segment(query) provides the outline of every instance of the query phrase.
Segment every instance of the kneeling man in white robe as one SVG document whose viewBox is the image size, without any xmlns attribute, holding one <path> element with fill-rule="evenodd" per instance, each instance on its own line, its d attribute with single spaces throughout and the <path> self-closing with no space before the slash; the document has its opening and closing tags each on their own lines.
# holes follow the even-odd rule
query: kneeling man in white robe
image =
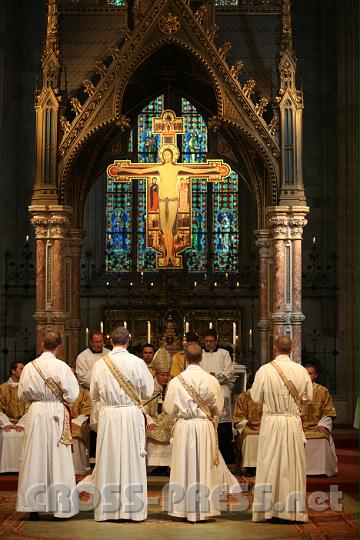
<svg viewBox="0 0 360 540">
<path fill-rule="evenodd" d="M 260 427 L 253 509 L 253 521 L 263 521 L 267 519 L 276 518 L 295 521 L 307 521 L 306 500 L 306 490 L 305 437 L 302 429 L 301 414 L 303 403 L 311 401 L 313 392 L 311 380 L 305 368 L 290 359 L 291 341 L 287 336 L 278 336 L 274 346 L 276 357 L 274 361 L 264 365 L 257 371 L 253 385 L 250 391 L 253 401 L 263 405 L 263 413 Z"/>
<path fill-rule="evenodd" d="M 219 484 L 220 477 L 219 468 L 219 456 L 215 417 L 221 414 L 224 400 L 220 385 L 215 377 L 205 372 L 199 365 L 202 358 L 202 349 L 197 343 L 189 343 L 185 349 L 185 356 L 188 366 L 186 370 L 170 381 L 164 403 L 164 409 L 170 416 L 174 416 L 176 420 L 174 431 L 168 503 L 168 513 L 176 517 L 185 518 L 189 521 L 194 522 L 207 519 L 221 514 L 212 492 Z"/>
<path fill-rule="evenodd" d="M 61 336 L 54 332 L 49 332 L 44 339 L 44 351 L 41 356 L 25 366 L 20 377 L 18 392 L 20 399 L 31 402 L 27 415 L 23 448 L 20 463 L 16 510 L 22 512 L 34 512 L 30 519 L 37 517 L 37 512 L 52 512 L 56 518 L 68 518 L 78 513 L 75 477 L 71 448 L 72 441 L 68 403 L 75 401 L 79 392 L 79 385 L 70 367 L 56 356 L 61 346 Z"/>
</svg>

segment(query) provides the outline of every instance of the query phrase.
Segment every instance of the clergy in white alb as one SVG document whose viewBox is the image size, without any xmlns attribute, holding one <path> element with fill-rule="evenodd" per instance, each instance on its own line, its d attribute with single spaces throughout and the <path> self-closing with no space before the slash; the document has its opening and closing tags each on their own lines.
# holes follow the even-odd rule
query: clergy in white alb
<svg viewBox="0 0 360 540">
<path fill-rule="evenodd" d="M 223 404 L 223 396 L 219 383 L 216 378 L 203 370 L 199 365 L 202 355 L 201 347 L 195 343 L 186 345 L 185 354 L 188 365 L 187 369 L 170 381 L 164 403 L 164 410 L 171 416 L 176 418 L 173 440 L 173 446 L 170 477 L 169 496 L 167 502 L 167 510 L 170 515 L 194 522 L 207 519 L 220 514 L 219 508 L 211 494 L 214 489 L 218 487 L 220 478 L 218 465 L 219 459 L 215 425 L 215 417 L 221 415 Z M 171 496 L 173 486 L 175 490 L 175 497 Z"/>
<path fill-rule="evenodd" d="M 154 386 L 154 390 L 151 401 L 145 407 L 145 411 L 147 415 L 147 434 L 146 443 L 147 463 L 148 467 L 157 467 L 151 472 L 154 474 L 168 474 L 168 468 L 171 464 L 172 447 L 170 443 L 174 421 L 163 409 L 163 403 L 166 393 L 170 376 L 171 356 L 167 350 L 162 348 L 157 351 L 153 360 L 153 367 L 155 371 Z"/>
<path fill-rule="evenodd" d="M 61 346 L 61 338 L 56 332 L 49 332 L 44 339 L 44 351 L 41 356 L 26 365 L 22 372 L 18 387 L 19 398 L 31 402 L 27 415 L 23 450 L 21 455 L 16 510 L 23 512 L 52 512 L 55 517 L 68 518 L 78 513 L 76 491 L 75 476 L 72 458 L 71 445 L 70 415 L 66 404 L 75 401 L 79 392 L 79 385 L 70 367 L 65 362 L 55 357 Z M 56 493 L 60 489 L 61 495 Z"/>
<path fill-rule="evenodd" d="M 110 350 L 104 347 L 104 338 L 102 332 L 95 331 L 90 334 L 89 342 L 89 346 L 77 356 L 76 363 L 76 375 L 80 385 L 89 391 L 93 367 L 96 361 L 110 352 Z"/>
<path fill-rule="evenodd" d="M 129 343 L 129 331 L 122 327 L 117 327 L 112 331 L 111 338 L 113 349 L 109 354 L 95 363 L 93 370 L 90 391 L 90 396 L 93 404 L 100 403 L 96 452 L 97 459 L 91 480 L 100 495 L 100 501 L 94 510 L 95 521 L 116 520 L 121 519 L 141 521 L 147 518 L 147 486 L 145 453 L 145 416 L 141 409 L 141 401 L 149 399 L 153 392 L 154 386 L 153 377 L 143 360 L 131 354 L 127 350 Z"/>
<path fill-rule="evenodd" d="M 306 441 L 305 452 L 306 450 L 306 470 L 308 475 L 319 475 L 324 474 L 328 476 L 332 476 L 338 473 L 336 450 L 333 439 L 331 435 L 333 419 L 336 419 L 336 413 L 331 396 L 327 388 L 315 382 L 318 376 L 317 368 L 315 364 L 307 362 L 304 366 L 309 374 L 313 384 L 313 398 L 311 402 L 304 406 L 303 415 L 303 422 Z"/>
<path fill-rule="evenodd" d="M 19 399 L 18 394 L 18 387 L 19 381 L 24 365 L 22 362 L 13 361 L 10 367 L 10 378 L 4 383 L 0 385 L 0 473 L 9 472 L 19 472 L 19 463 L 24 434 L 24 429 L 26 421 L 26 411 L 29 404 Z"/>
<path fill-rule="evenodd" d="M 231 381 L 234 375 L 233 365 L 228 351 L 218 347 L 218 337 L 215 329 L 210 329 L 205 333 L 204 340 L 205 347 L 200 365 L 205 371 L 215 376 L 220 384 L 224 399 L 224 405 L 223 410 L 218 422 L 218 426 L 219 446 L 226 463 L 233 463 L 234 459 L 234 455 L 232 442 L 233 438 L 232 421 L 231 388 Z"/>
<path fill-rule="evenodd" d="M 256 373 L 254 383 L 250 391 L 253 401 L 263 405 L 263 412 L 260 429 L 255 486 L 254 490 L 253 521 L 261 521 L 275 517 L 282 519 L 297 521 L 307 521 L 306 498 L 306 475 L 305 452 L 304 446 L 305 438 L 302 427 L 300 408 L 302 404 L 311 400 L 313 392 L 311 380 L 305 368 L 290 359 L 291 341 L 287 336 L 279 336 L 274 344 L 275 360 L 262 366 Z M 284 378 L 280 375 L 279 370 Z"/>
</svg>

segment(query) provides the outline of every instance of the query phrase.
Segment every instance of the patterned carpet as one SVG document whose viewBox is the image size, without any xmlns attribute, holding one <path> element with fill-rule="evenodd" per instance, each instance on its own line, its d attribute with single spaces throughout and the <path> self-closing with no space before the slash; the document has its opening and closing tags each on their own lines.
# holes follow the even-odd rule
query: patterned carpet
<svg viewBox="0 0 360 540">
<path fill-rule="evenodd" d="M 111 522 L 95 523 L 92 512 L 84 512 L 69 521 L 53 522 L 51 516 L 42 514 L 40 522 L 29 522 L 27 514 L 15 513 L 16 492 L 2 492 L 0 496 L 0 540 L 30 539 L 37 540 L 46 538 L 75 540 L 87 540 L 96 536 L 105 540 L 117 537 L 121 534 L 132 540 L 158 540 L 160 535 L 165 533 L 167 538 L 177 540 L 188 540 L 189 536 L 194 540 L 206 538 L 206 540 L 240 540 L 268 539 L 287 540 L 334 540 L 359 539 L 358 505 L 352 498 L 345 495 L 341 502 L 343 506 L 342 513 L 329 510 L 321 512 L 309 511 L 309 522 L 305 524 L 271 523 L 252 523 L 251 518 L 251 495 L 247 495 L 248 509 L 240 512 L 226 511 L 226 504 L 233 500 L 224 501 L 225 510 L 219 518 L 194 525 L 170 517 L 162 511 L 160 504 L 152 504 L 161 494 L 161 484 L 156 485 L 156 478 L 149 488 L 149 515 L 147 521 L 139 523 L 121 523 Z"/>
</svg>

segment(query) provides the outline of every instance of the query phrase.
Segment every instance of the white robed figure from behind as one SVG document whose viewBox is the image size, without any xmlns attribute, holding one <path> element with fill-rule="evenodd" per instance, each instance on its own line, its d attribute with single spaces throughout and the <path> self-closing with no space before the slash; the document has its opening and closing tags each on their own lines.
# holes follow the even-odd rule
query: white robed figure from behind
<svg viewBox="0 0 360 540">
<path fill-rule="evenodd" d="M 75 476 L 71 451 L 71 443 L 70 418 L 64 402 L 71 403 L 78 397 L 79 385 L 69 366 L 65 362 L 55 357 L 61 346 L 61 338 L 56 332 L 49 332 L 44 338 L 44 352 L 40 357 L 25 366 L 20 377 L 18 392 L 20 399 L 31 402 L 27 417 L 22 455 L 21 454 L 16 510 L 23 512 L 52 512 L 55 517 L 68 518 L 78 513 L 77 505 Z M 56 485 L 61 490 L 56 493 Z"/>
<path fill-rule="evenodd" d="M 99 405 L 98 431 L 96 454 L 96 465 L 91 478 L 100 495 L 100 503 L 95 507 L 94 516 L 96 521 L 115 520 L 121 519 L 141 521 L 147 518 L 147 486 L 145 453 L 145 419 L 141 407 L 141 400 L 146 400 L 151 397 L 154 387 L 153 377 L 144 361 L 128 352 L 129 338 L 129 331 L 121 326 L 112 331 L 111 338 L 113 349 L 109 354 L 95 363 L 93 370 L 90 388 L 90 395 L 92 402 Z M 87 484 L 85 478 L 80 484 Z"/>
<path fill-rule="evenodd" d="M 273 362 L 263 365 L 256 373 L 254 383 L 251 389 L 251 397 L 256 403 L 263 404 L 263 413 L 260 428 L 253 510 L 253 521 L 262 521 L 273 517 L 293 521 L 307 521 L 306 500 L 306 489 L 305 438 L 302 426 L 300 411 L 302 404 L 311 400 L 313 395 L 312 382 L 305 368 L 290 360 L 291 340 L 286 336 L 278 336 L 274 346 L 276 357 Z M 280 370 L 284 377 L 285 382 L 276 367 Z"/>
<path fill-rule="evenodd" d="M 173 445 L 170 479 L 170 494 L 173 486 L 175 490 L 174 497 L 169 495 L 168 506 L 168 513 L 173 516 L 184 518 L 193 522 L 204 520 L 221 514 L 211 495 L 211 491 L 219 485 L 219 456 L 216 432 L 215 417 L 220 416 L 223 406 L 223 395 L 219 383 L 214 376 L 207 373 L 199 366 L 202 356 L 201 347 L 195 343 L 188 343 L 185 349 L 185 357 L 188 363 L 187 369 L 170 381 L 164 403 L 164 410 L 170 415 L 177 418 L 174 430 Z"/>
</svg>

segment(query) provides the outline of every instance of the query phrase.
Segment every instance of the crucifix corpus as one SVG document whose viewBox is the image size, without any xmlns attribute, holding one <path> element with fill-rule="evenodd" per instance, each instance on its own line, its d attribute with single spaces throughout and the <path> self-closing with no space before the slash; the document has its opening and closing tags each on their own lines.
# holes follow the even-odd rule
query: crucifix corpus
<svg viewBox="0 0 360 540">
<path fill-rule="evenodd" d="M 230 174 L 230 167 L 221 160 L 208 160 L 204 163 L 177 163 L 180 153 L 176 143 L 177 135 L 184 133 L 184 117 L 179 117 L 171 110 L 165 110 L 161 116 L 152 118 L 152 132 L 160 135 L 160 147 L 158 151 L 159 163 L 132 163 L 128 160 L 117 160 L 106 169 L 108 176 L 119 182 L 130 182 L 134 179 L 146 179 L 146 217 L 146 246 L 154 248 L 157 253 L 156 265 L 158 269 L 177 269 L 182 268 L 182 258 L 180 254 L 183 250 L 192 246 L 191 223 L 191 189 L 192 179 L 205 179 L 209 181 L 221 181 Z"/>
</svg>

